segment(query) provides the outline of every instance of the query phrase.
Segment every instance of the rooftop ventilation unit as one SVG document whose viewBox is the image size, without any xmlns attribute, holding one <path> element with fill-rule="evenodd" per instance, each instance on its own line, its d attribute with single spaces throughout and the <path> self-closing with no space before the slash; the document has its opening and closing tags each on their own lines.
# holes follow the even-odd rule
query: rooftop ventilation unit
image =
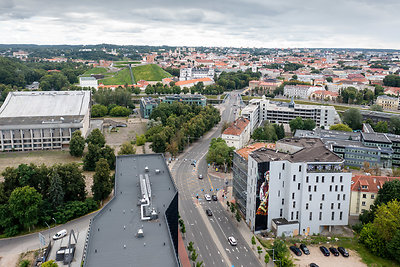
<svg viewBox="0 0 400 267">
<path fill-rule="evenodd" d="M 159 168 L 158 170 L 157 168 L 155 171 L 156 174 L 159 174 L 160 172 Z"/>
<path fill-rule="evenodd" d="M 139 228 L 137 232 L 137 236 L 136 234 L 137 238 L 141 238 L 144 237 L 144 233 L 143 228 Z"/>
<path fill-rule="evenodd" d="M 148 166 L 145 166 L 145 172 L 149 172 L 149 170 Z"/>
</svg>

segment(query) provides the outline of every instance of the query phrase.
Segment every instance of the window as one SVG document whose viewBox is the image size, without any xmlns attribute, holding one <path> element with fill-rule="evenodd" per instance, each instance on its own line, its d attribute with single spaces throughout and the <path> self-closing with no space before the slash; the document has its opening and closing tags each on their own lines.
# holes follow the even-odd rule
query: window
<svg viewBox="0 0 400 267">
<path fill-rule="evenodd" d="M 329 191 L 332 192 L 332 185 L 330 185 L 330 187 Z"/>
<path fill-rule="evenodd" d="M 281 179 L 281 173 L 279 173 L 279 179 Z"/>
<path fill-rule="evenodd" d="M 284 187 L 284 182 L 283 180 L 282 187 Z"/>
<path fill-rule="evenodd" d="M 325 194 L 322 194 L 322 201 L 326 200 L 325 199 Z"/>
<path fill-rule="evenodd" d="M 335 212 L 332 212 L 331 219 L 331 220 L 335 220 L 334 219 Z"/>
<path fill-rule="evenodd" d="M 322 202 L 321 204 L 320 202 L 320 208 L 322 211 L 323 206 Z"/>
<path fill-rule="evenodd" d="M 340 198 L 340 194 L 337 195 L 337 199 L 339 202 Z"/>
<path fill-rule="evenodd" d="M 311 188 L 312 188 L 310 184 L 308 187 L 308 191 L 311 192 Z"/>
<path fill-rule="evenodd" d="M 335 208 L 334 207 L 334 203 L 331 203 L 331 209 Z"/>
<path fill-rule="evenodd" d="M 338 190 L 338 185 L 335 185 L 335 192 L 339 191 Z"/>
<path fill-rule="evenodd" d="M 293 217 L 294 213 L 292 211 L 291 213 L 291 220 L 293 220 Z"/>
<path fill-rule="evenodd" d="M 296 206 L 296 202 L 294 201 L 293 201 L 293 208 L 297 207 Z"/>
<path fill-rule="evenodd" d="M 319 220 L 322 220 L 322 212 L 319 212 Z"/>
<path fill-rule="evenodd" d="M 285 163 L 283 163 L 282 166 L 282 170 L 285 170 Z"/>
<path fill-rule="evenodd" d="M 319 179 L 318 175 L 317 177 L 316 175 L 316 183 L 318 183 Z"/>
<path fill-rule="evenodd" d="M 334 183 L 334 176 L 332 176 L 331 182 Z"/>
<path fill-rule="evenodd" d="M 299 172 L 301 172 L 301 167 L 303 166 L 299 165 Z"/>
<path fill-rule="evenodd" d="M 283 215 L 283 209 L 280 209 L 280 217 L 284 216 Z"/>
<path fill-rule="evenodd" d="M 317 190 L 317 186 L 315 184 L 314 188 L 314 192 L 318 191 Z"/>
<path fill-rule="evenodd" d="M 292 193 L 292 199 L 296 198 L 295 197 L 295 193 Z"/>
<path fill-rule="evenodd" d="M 282 198 L 282 205 L 284 205 L 284 198 Z"/>
<path fill-rule="evenodd" d="M 280 190 L 278 190 L 278 197 L 280 197 Z"/>
<path fill-rule="evenodd" d="M 309 197 L 309 201 L 312 201 L 312 195 L 310 193 Z"/>
<path fill-rule="evenodd" d="M 341 205 L 341 203 L 338 203 L 338 209 L 340 209 Z"/>
<path fill-rule="evenodd" d="M 366 199 L 364 198 L 366 198 L 366 193 L 365 195 L 364 193 L 362 198 Z"/>
<path fill-rule="evenodd" d="M 343 200 L 345 200 L 345 194 L 343 194 Z"/>
<path fill-rule="evenodd" d="M 343 181 L 343 176 L 340 176 L 340 183 L 344 182 Z"/>
<path fill-rule="evenodd" d="M 299 191 L 301 186 L 299 182 L 298 184 L 298 189 Z"/>
<path fill-rule="evenodd" d="M 307 204 L 306 202 L 306 210 L 308 210 L 309 206 L 308 202 Z"/>
<path fill-rule="evenodd" d="M 321 182 L 324 183 L 324 176 L 321 177 Z"/>
<path fill-rule="evenodd" d="M 362 206 L 366 206 L 366 202 L 364 200 L 362 203 Z"/>
<path fill-rule="evenodd" d="M 296 175 L 293 175 L 293 181 L 296 181 Z"/>
<path fill-rule="evenodd" d="M 374 199 L 374 194 L 371 194 L 371 199 Z"/>
<path fill-rule="evenodd" d="M 339 219 L 342 220 L 343 214 L 343 212 L 340 212 L 340 214 Z"/>
<path fill-rule="evenodd" d="M 306 176 L 306 183 L 309 183 L 309 176 Z"/>
<path fill-rule="evenodd" d="M 341 192 L 343 192 L 344 188 L 343 184 L 342 186 L 341 184 Z"/>
<path fill-rule="evenodd" d="M 312 212 L 310 212 L 309 219 L 311 222 L 312 218 Z"/>
<path fill-rule="evenodd" d="M 297 211 L 296 214 L 296 220 L 298 220 L 299 216 L 299 211 Z"/>
</svg>

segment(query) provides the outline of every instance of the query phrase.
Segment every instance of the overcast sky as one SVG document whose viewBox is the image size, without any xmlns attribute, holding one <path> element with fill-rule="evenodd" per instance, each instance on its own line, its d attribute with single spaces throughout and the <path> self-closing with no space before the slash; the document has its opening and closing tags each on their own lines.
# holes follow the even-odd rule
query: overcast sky
<svg viewBox="0 0 400 267">
<path fill-rule="evenodd" d="M 400 0 L 195 0 L 62 0 L 0 0 L 0 43 L 55 44 L 96 44 L 103 43 L 141 45 L 230 46 L 241 47 L 333 47 L 366 48 L 389 48 L 400 49 Z"/>
</svg>

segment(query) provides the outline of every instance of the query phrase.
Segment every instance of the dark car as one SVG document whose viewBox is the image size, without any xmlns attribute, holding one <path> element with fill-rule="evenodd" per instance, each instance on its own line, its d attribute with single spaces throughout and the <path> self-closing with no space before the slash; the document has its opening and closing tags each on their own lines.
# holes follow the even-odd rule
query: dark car
<svg viewBox="0 0 400 267">
<path fill-rule="evenodd" d="M 349 257 L 349 253 L 347 251 L 344 247 L 338 247 L 338 251 L 341 253 L 343 257 Z"/>
<path fill-rule="evenodd" d="M 320 246 L 320 250 L 323 254 L 325 256 L 330 256 L 330 253 L 328 249 L 324 246 Z"/>
<path fill-rule="evenodd" d="M 210 209 L 206 209 L 206 213 L 208 216 L 212 216 L 212 211 Z"/>
<path fill-rule="evenodd" d="M 334 247 L 330 247 L 329 249 L 331 253 L 335 256 L 339 256 L 339 251 Z"/>
<path fill-rule="evenodd" d="M 320 267 L 317 265 L 318 264 L 312 263 L 308 266 L 313 267 Z"/>
<path fill-rule="evenodd" d="M 310 251 L 309 250 L 305 244 L 300 244 L 300 246 L 299 246 L 301 250 L 302 250 L 305 255 L 309 255 L 310 253 Z"/>
<path fill-rule="evenodd" d="M 301 256 L 302 254 L 301 250 L 297 247 L 295 246 L 291 246 L 289 247 L 292 252 L 297 256 Z"/>
<path fill-rule="evenodd" d="M 218 200 L 217 195 L 212 195 L 212 199 L 213 201 L 217 201 Z"/>
</svg>

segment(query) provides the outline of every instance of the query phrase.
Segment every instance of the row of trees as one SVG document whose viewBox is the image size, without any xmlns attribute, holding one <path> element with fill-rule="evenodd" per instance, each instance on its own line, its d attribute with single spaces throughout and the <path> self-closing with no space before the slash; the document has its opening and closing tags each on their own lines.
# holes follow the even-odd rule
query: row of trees
<svg viewBox="0 0 400 267">
<path fill-rule="evenodd" d="M 100 88 L 96 91 L 93 91 L 93 99 L 96 104 L 99 104 L 108 107 L 112 106 L 110 105 L 115 105 L 125 107 L 132 109 L 134 108 L 134 106 L 131 95 L 132 93 L 132 88 L 126 87 L 128 88 L 121 87 L 119 87 L 114 90 L 105 88 Z"/>
<path fill-rule="evenodd" d="M 399 75 L 395 75 L 394 74 L 390 75 L 387 75 L 383 80 L 383 84 L 386 86 L 396 87 L 400 87 L 400 77 Z"/>
<path fill-rule="evenodd" d="M 94 117 L 103 117 L 108 115 L 114 117 L 125 117 L 130 115 L 132 111 L 128 108 L 114 104 L 110 104 L 108 107 L 100 104 L 94 104 L 91 109 L 91 116 Z"/>
<path fill-rule="evenodd" d="M 213 126 L 219 122 L 221 118 L 218 110 L 211 106 L 203 107 L 175 102 L 171 104 L 162 103 L 156 108 L 155 108 L 150 116 L 150 121 L 148 124 L 148 129 L 145 134 L 147 141 L 152 142 L 151 147 L 154 152 L 160 153 L 169 152 L 173 155 L 175 155 L 180 151 L 182 151 L 187 143 L 200 138 L 206 132 L 210 130 Z"/>
<path fill-rule="evenodd" d="M 361 225 L 357 225 L 355 228 L 360 233 L 359 241 L 365 245 L 372 253 L 381 257 L 395 260 L 400 263 L 400 192 L 400 180 L 394 180 L 385 183 L 379 190 L 376 200 L 370 209 L 363 212 L 360 216 Z"/>
<path fill-rule="evenodd" d="M 249 69 L 244 72 L 243 71 L 233 72 L 222 72 L 218 77 L 216 80 L 216 84 L 220 86 L 226 90 L 224 91 L 229 91 L 239 89 L 241 89 L 247 86 L 248 86 L 250 80 L 257 80 L 261 77 L 261 73 L 259 72 L 253 72 Z"/>
<path fill-rule="evenodd" d="M 377 95 L 371 90 L 366 88 L 364 90 L 360 90 L 360 91 L 353 87 L 350 87 L 343 89 L 340 91 L 340 95 L 339 102 L 351 104 L 360 104 L 358 105 L 364 104 L 368 104 L 372 103 L 375 99 Z"/>
<path fill-rule="evenodd" d="M 252 138 L 257 141 L 270 141 L 275 142 L 285 137 L 285 133 L 283 124 L 277 125 L 279 124 L 274 124 L 266 123 L 264 126 L 256 128 L 253 133 Z"/>
</svg>

